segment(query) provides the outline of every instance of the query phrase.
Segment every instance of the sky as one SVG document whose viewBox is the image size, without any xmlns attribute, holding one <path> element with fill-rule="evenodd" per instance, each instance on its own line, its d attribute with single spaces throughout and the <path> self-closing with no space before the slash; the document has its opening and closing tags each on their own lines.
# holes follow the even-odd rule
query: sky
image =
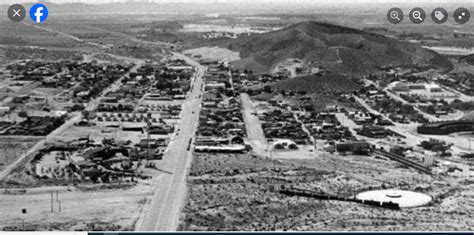
<svg viewBox="0 0 474 235">
<path fill-rule="evenodd" d="M 437 3 L 452 3 L 456 1 L 450 0 L 45 0 L 49 2 L 60 3 L 80 2 L 89 3 L 99 3 L 124 2 L 128 1 L 129 2 L 145 1 L 159 3 L 178 3 L 182 2 L 205 3 L 235 2 L 245 2 L 280 3 L 294 3 L 327 4 L 348 4 L 346 3 L 364 4 L 371 3 L 369 4 L 384 3 L 414 4 Z M 1 0 L 2 3 L 10 4 L 17 3 L 34 2 L 38 2 L 38 0 Z M 470 2 L 474 5 L 473 0 L 460 0 L 456 2 L 464 2 L 468 3 Z"/>
</svg>

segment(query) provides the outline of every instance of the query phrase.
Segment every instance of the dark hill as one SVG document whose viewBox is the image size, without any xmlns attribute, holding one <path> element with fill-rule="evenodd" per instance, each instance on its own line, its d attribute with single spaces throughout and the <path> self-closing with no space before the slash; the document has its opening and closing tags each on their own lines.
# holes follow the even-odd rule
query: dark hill
<svg viewBox="0 0 474 235">
<path fill-rule="evenodd" d="M 299 23 L 276 31 L 263 34 L 257 34 L 225 42 L 223 46 L 235 51 L 239 51 L 243 60 L 236 63 L 238 67 L 255 68 L 261 68 L 266 71 L 255 71 L 259 72 L 266 72 L 279 62 L 283 61 L 289 58 L 298 58 L 313 63 L 322 65 L 330 70 L 344 74 L 365 74 L 377 71 L 384 66 L 414 65 L 419 66 L 428 66 L 446 70 L 452 68 L 452 64 L 445 58 L 433 51 L 422 48 L 418 45 L 389 38 L 384 36 L 355 29 L 324 23 L 311 21 Z"/>
<path fill-rule="evenodd" d="M 464 56 L 459 59 L 460 61 L 464 61 L 469 64 L 472 65 L 474 65 L 474 54 L 472 54 Z"/>
</svg>

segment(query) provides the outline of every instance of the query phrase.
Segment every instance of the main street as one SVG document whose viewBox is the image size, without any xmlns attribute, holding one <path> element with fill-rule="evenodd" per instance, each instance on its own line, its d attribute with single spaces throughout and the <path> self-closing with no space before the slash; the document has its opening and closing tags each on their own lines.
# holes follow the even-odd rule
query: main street
<svg viewBox="0 0 474 235">
<path fill-rule="evenodd" d="M 158 179 L 154 180 L 154 193 L 150 202 L 149 206 L 145 208 L 144 213 L 137 223 L 136 230 L 141 231 L 176 231 L 179 224 L 179 217 L 184 206 L 186 194 L 186 178 L 187 172 L 192 160 L 192 149 L 190 142 L 194 135 L 197 127 L 199 116 L 201 99 L 203 92 L 202 88 L 203 82 L 203 78 L 206 68 L 189 58 L 179 53 L 174 53 L 174 58 L 182 59 L 196 68 L 192 87 L 193 87 L 183 105 L 182 112 L 182 118 L 177 128 L 177 133 L 175 137 L 168 147 L 168 151 L 164 155 L 158 166 L 161 172 Z"/>
</svg>

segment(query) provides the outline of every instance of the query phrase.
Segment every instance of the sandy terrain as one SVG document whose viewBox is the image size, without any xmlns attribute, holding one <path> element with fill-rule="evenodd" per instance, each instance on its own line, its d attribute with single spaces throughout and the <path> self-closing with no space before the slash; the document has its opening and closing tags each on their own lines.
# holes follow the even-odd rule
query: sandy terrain
<svg viewBox="0 0 474 235">
<path fill-rule="evenodd" d="M 183 51 L 183 54 L 191 54 L 192 56 L 201 55 L 203 59 L 207 59 L 214 60 L 231 62 L 233 61 L 240 60 L 240 54 L 239 52 L 235 52 L 225 48 L 215 47 L 200 47 L 202 48 L 191 49 Z"/>
<path fill-rule="evenodd" d="M 465 182 L 456 187 L 452 187 L 444 180 L 434 179 L 405 168 L 391 161 L 362 156 L 319 155 L 311 159 L 271 160 L 248 155 L 208 155 L 202 154 L 195 157 L 188 182 L 190 186 L 188 203 L 185 208 L 180 230 L 242 230 L 246 231 L 275 230 L 279 231 L 292 230 L 302 231 L 319 230 L 323 231 L 338 230 L 379 231 L 404 230 L 469 230 L 474 226 L 471 213 L 472 207 L 472 198 L 469 183 L 464 179 L 449 179 L 451 184 Z M 286 187 L 295 186 L 316 191 L 323 191 L 340 195 L 353 196 L 360 192 L 384 188 L 397 188 L 422 192 L 434 198 L 433 202 L 426 206 L 399 210 L 388 210 L 350 202 L 324 201 L 302 197 L 290 197 L 275 193 L 272 189 L 282 185 Z M 291 151 L 285 154 L 292 155 Z"/>
<path fill-rule="evenodd" d="M 265 27 L 254 28 L 244 25 L 237 25 L 229 26 L 225 25 L 209 24 L 186 24 L 181 31 L 186 32 L 208 32 L 213 31 L 222 32 L 243 33 L 263 33 L 268 32 L 279 29 L 280 28 L 269 28 L 271 27 L 263 28 Z"/>
<path fill-rule="evenodd" d="M 23 154 L 37 142 L 42 138 L 28 137 L 0 137 L 0 149 L 3 151 L 0 151 L 0 171 L 4 169 L 4 168 L 12 163 Z"/>
<path fill-rule="evenodd" d="M 150 181 L 142 181 L 135 186 L 121 185 L 115 185 L 116 189 L 111 189 L 115 186 L 109 185 L 79 186 L 79 188 L 71 187 L 47 187 L 27 189 L 25 194 L 8 194 L 4 191 L 0 192 L 0 208 L 4 211 L 9 211 L 9 213 L 0 213 L 0 230 L 111 230 L 132 230 L 146 200 L 150 195 Z M 54 212 L 51 212 L 51 192 L 53 192 L 53 208 Z M 27 214 L 22 214 L 23 207 L 27 210 Z M 100 188 L 104 186 L 104 189 L 92 189 L 92 187 Z M 59 200 L 61 204 L 61 212 L 59 212 Z M 58 201 L 56 197 L 57 190 L 59 197 Z"/>
</svg>

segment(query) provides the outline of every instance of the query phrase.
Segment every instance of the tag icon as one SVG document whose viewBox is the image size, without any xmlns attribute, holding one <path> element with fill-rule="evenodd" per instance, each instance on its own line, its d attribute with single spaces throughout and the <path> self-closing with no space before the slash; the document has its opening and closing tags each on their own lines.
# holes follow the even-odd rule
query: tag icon
<svg viewBox="0 0 474 235">
<path fill-rule="evenodd" d="M 444 23 L 448 19 L 448 15 L 447 11 L 443 8 L 440 7 L 433 10 L 431 15 L 432 19 L 435 23 L 440 24 Z"/>
<path fill-rule="evenodd" d="M 440 21 L 446 16 L 440 11 L 435 11 L 435 17 Z"/>
</svg>

